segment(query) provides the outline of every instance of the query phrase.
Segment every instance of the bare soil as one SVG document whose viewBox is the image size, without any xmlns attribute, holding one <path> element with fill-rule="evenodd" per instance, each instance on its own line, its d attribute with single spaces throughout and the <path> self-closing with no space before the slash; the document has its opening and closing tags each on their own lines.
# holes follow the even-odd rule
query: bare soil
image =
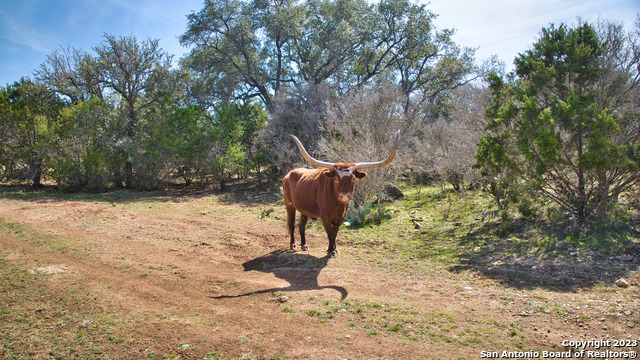
<svg viewBox="0 0 640 360">
<path fill-rule="evenodd" d="M 609 277 L 580 286 L 554 288 L 527 281 L 545 276 L 545 267 L 535 263 L 519 263 L 520 280 L 506 279 L 508 275 L 454 268 L 432 259 L 399 259 L 378 246 L 384 239 L 371 239 L 371 244 L 351 240 L 360 231 L 342 229 L 338 236 L 338 258 L 326 258 L 327 241 L 321 227 L 310 225 L 307 232 L 311 248 L 309 252 L 289 252 L 284 210 L 275 193 L 252 192 L 228 195 L 212 193 L 118 193 L 114 195 L 5 195 L 0 197 L 0 257 L 9 267 L 20 269 L 25 282 L 38 289 L 29 292 L 8 278 L 0 296 L 0 327 L 4 340 L 0 340 L 0 356 L 7 358 L 71 358 L 132 359 L 136 358 L 221 359 L 478 359 L 487 351 L 539 351 L 569 351 L 563 340 L 640 340 L 640 297 L 637 258 L 629 260 L 623 275 L 630 286 L 618 288 Z M 581 278 L 589 267 L 554 262 L 551 277 Z M 630 344 L 611 351 L 640 351 Z M 397 229 L 412 226 L 395 216 Z M 276 210 L 267 217 L 259 218 L 269 208 Z M 53 301 L 63 301 L 64 305 L 54 307 Z M 20 312 L 19 317 L 9 311 L 13 308 Z"/>
</svg>

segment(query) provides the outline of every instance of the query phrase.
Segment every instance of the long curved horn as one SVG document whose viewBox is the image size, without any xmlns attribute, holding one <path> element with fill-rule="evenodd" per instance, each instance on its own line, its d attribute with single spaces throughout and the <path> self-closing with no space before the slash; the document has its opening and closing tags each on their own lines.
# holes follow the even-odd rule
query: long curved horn
<svg viewBox="0 0 640 360">
<path fill-rule="evenodd" d="M 323 168 L 333 168 L 334 164 L 334 163 L 325 162 L 317 160 L 310 156 L 307 152 L 302 144 L 296 136 L 289 134 L 294 140 L 296 143 L 304 159 L 312 165 Z"/>
<path fill-rule="evenodd" d="M 370 162 L 356 163 L 356 166 L 358 169 L 377 168 L 383 167 L 391 163 L 395 156 L 398 145 L 400 130 L 397 133 L 394 143 L 394 145 L 388 157 L 384 160 L 377 162 Z"/>
</svg>

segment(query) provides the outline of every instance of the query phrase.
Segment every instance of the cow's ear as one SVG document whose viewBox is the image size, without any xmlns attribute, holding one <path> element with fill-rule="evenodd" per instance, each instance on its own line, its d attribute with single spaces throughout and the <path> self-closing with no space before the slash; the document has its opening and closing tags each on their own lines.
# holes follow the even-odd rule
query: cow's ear
<svg viewBox="0 0 640 360">
<path fill-rule="evenodd" d="M 357 179 L 361 179 L 368 175 L 367 174 L 367 173 L 363 171 L 357 170 L 355 172 L 354 170 L 354 175 Z"/>
<path fill-rule="evenodd" d="M 327 177 L 330 178 L 335 178 L 337 174 L 338 173 L 334 170 L 327 170 L 322 173 L 322 174 Z"/>
</svg>

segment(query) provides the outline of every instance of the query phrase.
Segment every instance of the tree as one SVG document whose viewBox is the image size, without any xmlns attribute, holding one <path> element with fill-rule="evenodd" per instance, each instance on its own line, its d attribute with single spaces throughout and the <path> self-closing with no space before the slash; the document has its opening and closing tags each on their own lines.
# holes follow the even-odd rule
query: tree
<svg viewBox="0 0 640 360">
<path fill-rule="evenodd" d="M 94 96 L 85 101 L 79 102 L 62 109 L 58 116 L 58 120 L 52 132 L 51 153 L 49 164 L 52 176 L 58 185 L 70 189 L 90 188 L 95 190 L 105 188 L 110 178 L 113 154 L 111 150 L 113 144 L 109 142 L 110 120 L 113 115 L 113 106 Z"/>
<path fill-rule="evenodd" d="M 602 77 L 603 45 L 593 27 L 584 22 L 572 29 L 564 25 L 542 29 L 540 37 L 531 49 L 520 55 L 515 61 L 516 68 L 511 80 L 506 81 L 493 74 L 489 79 L 493 95 L 493 104 L 486 113 L 490 120 L 479 143 L 477 165 L 487 175 L 496 176 L 501 173 L 517 174 L 527 187 L 535 190 L 562 206 L 578 219 L 582 220 L 595 211 L 604 212 L 617 200 L 618 196 L 639 180 L 640 144 L 634 139 L 623 136 L 629 129 L 620 126 L 629 126 L 609 108 L 610 102 L 601 100 Z M 507 179 L 509 186 L 518 184 L 518 179 L 511 176 Z M 631 81 L 628 75 L 623 83 Z"/>
<path fill-rule="evenodd" d="M 518 150 L 515 134 L 518 130 L 513 122 L 507 120 L 517 116 L 517 107 L 511 102 L 513 87 L 507 87 L 501 77 L 493 73 L 488 75 L 489 88 L 492 97 L 490 105 L 486 109 L 485 115 L 489 120 L 484 129 L 484 133 L 479 139 L 473 167 L 479 169 L 484 178 L 483 187 L 493 199 L 498 209 L 502 211 L 506 209 L 509 204 L 514 198 L 514 194 L 518 188 L 521 170 L 520 166 L 523 162 Z"/>
<path fill-rule="evenodd" d="M 284 89 L 274 98 L 273 107 L 270 112 L 269 123 L 260 133 L 258 140 L 272 150 L 266 154 L 269 162 L 272 166 L 272 173 L 279 175 L 284 175 L 284 169 L 289 169 L 296 165 L 301 165 L 304 161 L 300 158 L 299 153 L 295 144 L 287 134 L 293 134 L 299 137 L 305 144 L 315 146 L 307 146 L 313 156 L 322 134 L 327 104 L 337 100 L 334 89 L 326 84 L 308 84 L 298 85 Z"/>
<path fill-rule="evenodd" d="M 307 147 L 310 151 L 315 148 L 319 149 L 320 158 L 332 162 L 361 162 L 378 161 L 385 158 L 392 146 L 397 131 L 401 131 L 402 140 L 396 156 L 390 165 L 379 169 L 371 169 L 370 175 L 359 181 L 354 198 L 355 203 L 359 205 L 372 200 L 382 189 L 384 182 L 391 180 L 399 173 L 398 169 L 404 169 L 407 149 L 411 149 L 406 135 L 416 132 L 412 127 L 415 123 L 410 114 L 404 112 L 402 105 L 404 101 L 402 92 L 396 84 L 383 83 L 361 89 L 328 104 L 326 112 L 326 122 L 322 124 L 324 133 L 317 144 L 311 144 Z"/>
<path fill-rule="evenodd" d="M 38 82 L 57 92 L 59 96 L 69 99 L 72 104 L 87 101 L 93 96 L 100 99 L 104 99 L 103 87 L 98 78 L 95 67 L 95 63 L 91 55 L 84 51 L 74 48 L 61 46 L 58 50 L 54 51 L 47 56 L 46 62 L 41 65 L 40 69 L 35 71 L 35 77 Z"/>
<path fill-rule="evenodd" d="M 66 105 L 63 101 L 45 87 L 37 84 L 23 77 L 21 80 L 10 85 L 0 91 L 0 129 L 2 129 L 3 146 L 0 147 L 3 171 L 11 173 L 13 168 L 22 168 L 31 186 L 38 187 L 42 185 L 41 180 L 47 168 L 47 162 L 50 152 L 50 142 L 53 128 L 57 119 L 57 113 Z"/>
<path fill-rule="evenodd" d="M 157 39 L 149 39 L 139 42 L 135 36 L 117 36 L 106 34 L 101 44 L 93 48 L 95 55 L 76 49 L 62 47 L 48 56 L 46 61 L 36 73 L 36 77 L 40 83 L 56 92 L 58 97 L 69 100 L 74 105 L 91 101 L 92 97 L 114 105 L 117 111 L 110 114 L 108 132 L 112 166 L 120 159 L 123 170 L 114 169 L 113 182 L 121 186 L 124 178 L 125 186 L 129 188 L 134 187 L 134 164 L 140 155 L 141 144 L 145 136 L 138 136 L 140 114 L 173 89 L 183 85 L 181 76 L 171 73 L 171 57 L 159 47 Z"/>
<path fill-rule="evenodd" d="M 184 45 L 196 45 L 186 60 L 187 66 L 200 74 L 203 89 L 213 94 L 212 102 L 259 97 L 267 109 L 271 109 L 273 99 L 284 85 L 308 80 L 318 83 L 332 75 L 337 65 L 342 63 L 340 55 L 349 44 L 341 44 L 333 39 L 342 37 L 346 43 L 349 39 L 345 32 L 352 28 L 348 20 L 352 15 L 351 9 L 366 4 L 360 0 L 343 0 L 342 12 L 331 9 L 329 1 L 319 1 L 312 4 L 294 2 L 289 0 L 273 1 L 209 0 L 205 2 L 204 8 L 198 13 L 189 14 L 189 29 L 180 39 Z M 308 18 L 311 15 L 318 15 L 317 19 Z M 347 21 L 338 21 L 337 16 Z M 335 27 L 342 23 L 341 30 Z M 335 21 L 329 21 L 332 16 Z"/>
<path fill-rule="evenodd" d="M 211 134 L 211 115 L 194 105 L 182 107 L 174 103 L 172 99 L 167 98 L 162 103 L 152 107 L 144 116 L 154 121 L 149 121 L 149 135 L 142 143 L 143 152 L 155 162 L 161 161 L 166 163 L 170 168 L 181 176 L 187 186 L 199 175 L 206 171 L 207 163 L 207 152 L 212 143 Z"/>
<path fill-rule="evenodd" d="M 261 167 L 266 164 L 266 158 L 268 150 L 265 144 L 259 140 L 260 131 L 265 128 L 267 121 L 267 112 L 260 106 L 252 102 L 247 102 L 243 104 L 236 104 L 236 113 L 240 118 L 242 132 L 237 141 L 245 155 L 243 162 L 243 176 L 247 177 L 251 169 L 255 170 L 259 184 L 262 182 L 262 176 Z"/>
<path fill-rule="evenodd" d="M 451 40 L 452 30 L 435 31 L 432 25 L 434 14 L 426 10 L 424 5 L 418 5 L 406 0 L 386 0 L 370 5 L 365 0 L 308 0 L 304 2 L 256 0 L 208 0 L 200 12 L 190 14 L 188 30 L 181 38 L 182 44 L 195 46 L 184 63 L 199 76 L 199 88 L 212 96 L 210 102 L 258 97 L 269 112 L 273 110 L 273 100 L 286 87 L 314 86 L 329 83 L 340 95 L 364 85 L 379 76 L 393 79 L 401 84 L 408 102 L 412 94 L 421 93 L 420 97 L 431 101 L 444 91 L 465 82 L 473 69 L 473 49 L 459 49 Z"/>
<path fill-rule="evenodd" d="M 225 188 L 227 179 L 231 173 L 241 167 L 245 157 L 245 153 L 239 141 L 242 135 L 242 118 L 240 114 L 241 107 L 237 104 L 231 103 L 222 103 L 216 110 L 213 120 L 211 137 L 214 141 L 210 149 L 209 154 L 213 176 L 219 184 L 221 191 Z"/>
<path fill-rule="evenodd" d="M 364 78 L 369 78 L 381 71 L 392 71 L 405 96 L 404 111 L 408 112 L 412 101 L 418 106 L 431 106 L 443 103 L 442 98 L 448 90 L 454 89 L 477 78 L 471 74 L 475 71 L 474 60 L 475 49 L 461 48 L 451 40 L 455 30 L 445 29 L 438 31 L 433 25 L 433 20 L 437 15 L 426 9 L 424 5 L 415 4 L 408 0 L 381 0 L 376 7 L 376 18 L 372 40 L 373 45 L 366 53 L 368 57 L 359 67 L 368 69 Z M 368 54 L 384 54 L 377 56 Z M 411 98 L 415 93 L 416 99 Z"/>
<path fill-rule="evenodd" d="M 111 35 L 105 34 L 105 40 L 93 49 L 96 53 L 96 57 L 87 62 L 91 63 L 90 67 L 95 73 L 95 77 L 103 87 L 112 91 L 119 95 L 123 107 L 126 111 L 126 124 L 124 144 L 122 149 L 125 159 L 125 181 L 127 189 L 133 187 L 134 176 L 132 156 L 132 149 L 135 145 L 134 141 L 139 109 L 147 107 L 154 99 L 151 95 L 163 83 L 168 74 L 172 58 L 159 47 L 157 39 L 150 39 L 139 43 L 135 36 L 118 37 Z"/>
</svg>

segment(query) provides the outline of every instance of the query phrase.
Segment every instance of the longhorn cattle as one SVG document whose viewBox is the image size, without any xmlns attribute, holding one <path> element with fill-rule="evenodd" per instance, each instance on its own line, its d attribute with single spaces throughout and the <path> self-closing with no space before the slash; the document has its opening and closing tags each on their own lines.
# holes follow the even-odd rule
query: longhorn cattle
<svg viewBox="0 0 640 360">
<path fill-rule="evenodd" d="M 339 229 L 344 220 L 348 208 L 353 195 L 355 180 L 364 178 L 367 174 L 363 169 L 378 168 L 388 165 L 394 159 L 398 143 L 399 131 L 395 139 L 393 147 L 388 157 L 384 160 L 376 162 L 356 163 L 347 163 L 341 162 L 331 163 L 317 160 L 309 155 L 297 137 L 290 135 L 296 143 L 302 155 L 307 162 L 319 168 L 313 169 L 299 168 L 292 170 L 284 177 L 282 185 L 287 215 L 287 226 L 290 237 L 290 250 L 296 250 L 294 235 L 295 227 L 296 210 L 300 212 L 299 229 L 301 250 L 308 251 L 305 236 L 305 227 L 309 218 L 314 220 L 321 219 L 329 240 L 328 256 L 333 257 L 337 256 L 336 243 L 336 237 Z"/>
</svg>

